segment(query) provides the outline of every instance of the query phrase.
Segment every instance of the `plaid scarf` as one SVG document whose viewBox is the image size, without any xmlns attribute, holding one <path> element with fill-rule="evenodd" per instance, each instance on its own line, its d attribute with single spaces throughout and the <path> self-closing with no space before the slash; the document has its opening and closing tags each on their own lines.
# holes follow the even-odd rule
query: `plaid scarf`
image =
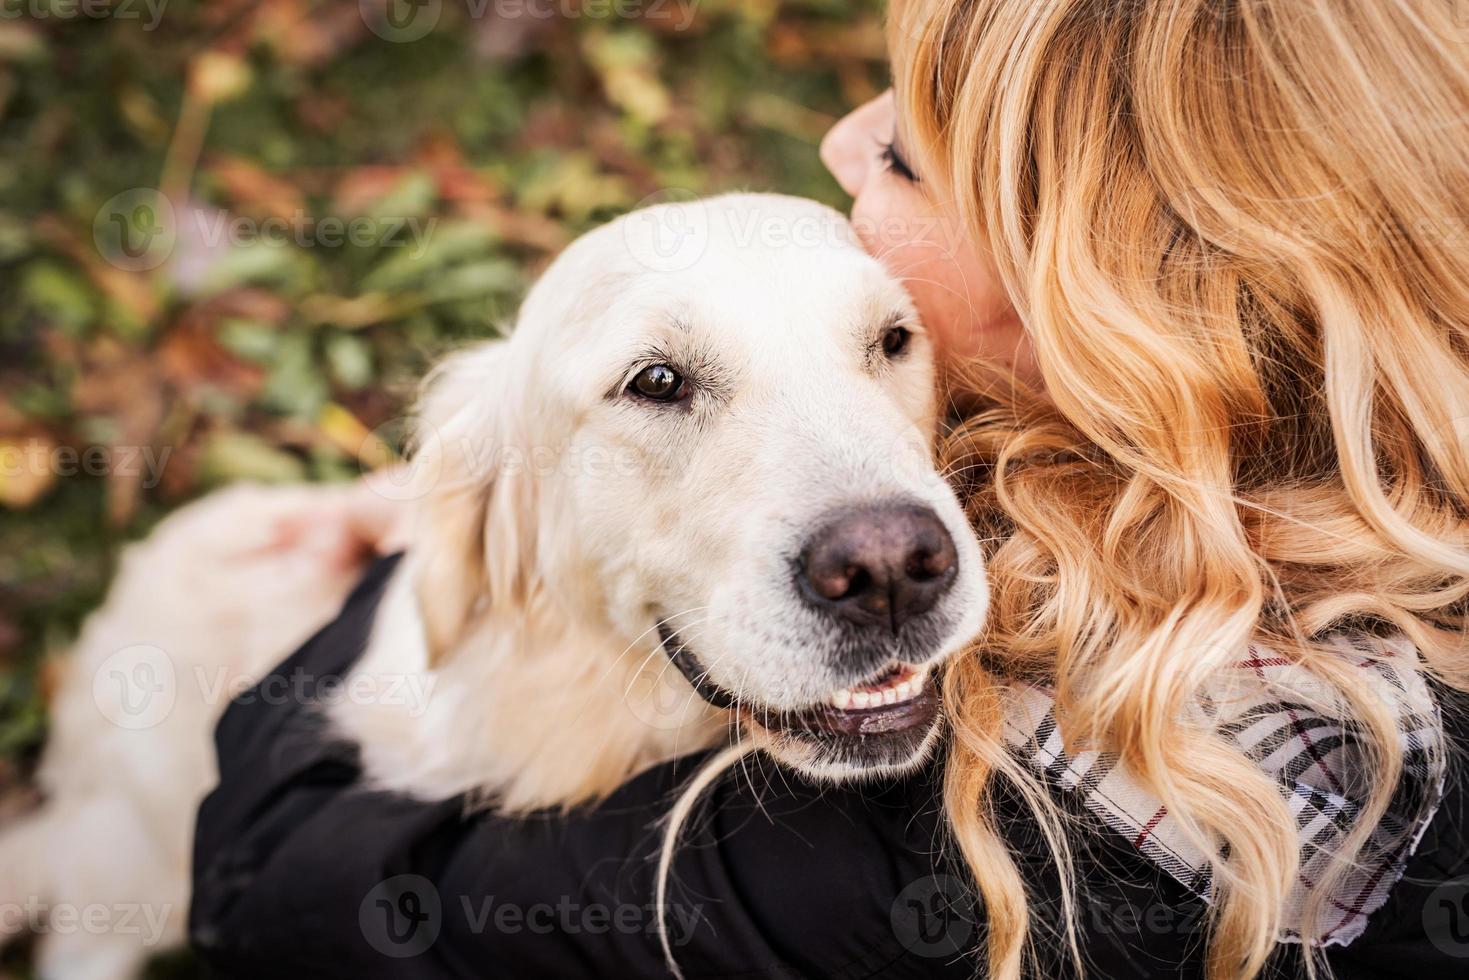
<svg viewBox="0 0 1469 980">
<path fill-rule="evenodd" d="M 1363 777 L 1365 748 L 1342 695 L 1307 670 L 1261 647 L 1251 647 L 1248 657 L 1222 673 L 1201 698 L 1202 718 L 1271 777 L 1295 818 L 1300 846 L 1299 874 L 1288 903 L 1282 941 L 1345 946 L 1357 937 L 1401 876 L 1441 799 L 1445 774 L 1442 720 L 1435 700 L 1416 666 L 1417 652 L 1406 640 L 1340 635 L 1331 638 L 1331 645 L 1361 671 L 1363 680 L 1396 717 L 1404 759 L 1403 776 L 1382 819 L 1307 931 L 1302 929 L 1307 904 L 1339 846 L 1355 825 L 1370 788 Z M 1068 752 L 1057 722 L 1055 700 L 1045 687 L 1019 687 L 1006 721 L 1006 738 L 1013 751 L 1064 796 L 1079 797 L 1087 810 L 1129 841 L 1147 858 L 1205 901 L 1211 899 L 1213 866 L 1209 854 L 1184 833 L 1179 821 L 1113 755 L 1096 751 Z"/>
</svg>

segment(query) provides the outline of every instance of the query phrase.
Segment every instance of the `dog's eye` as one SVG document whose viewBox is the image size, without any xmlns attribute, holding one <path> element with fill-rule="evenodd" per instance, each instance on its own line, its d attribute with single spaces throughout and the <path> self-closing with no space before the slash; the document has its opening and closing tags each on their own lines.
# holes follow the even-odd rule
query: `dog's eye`
<svg viewBox="0 0 1469 980">
<path fill-rule="evenodd" d="M 909 345 L 912 335 L 910 330 L 901 326 L 892 326 L 884 332 L 881 339 L 882 350 L 887 357 L 892 358 L 902 354 Z"/>
<path fill-rule="evenodd" d="M 643 369 L 630 381 L 630 390 L 640 396 L 655 401 L 670 402 L 681 400 L 687 393 L 687 386 L 683 377 L 671 367 L 665 364 L 656 364 Z"/>
</svg>

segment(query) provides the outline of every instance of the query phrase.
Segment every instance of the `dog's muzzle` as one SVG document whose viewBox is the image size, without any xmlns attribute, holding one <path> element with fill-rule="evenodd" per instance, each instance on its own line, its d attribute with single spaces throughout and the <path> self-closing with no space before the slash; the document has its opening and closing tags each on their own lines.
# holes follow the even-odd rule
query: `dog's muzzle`
<svg viewBox="0 0 1469 980">
<path fill-rule="evenodd" d="M 827 700 L 799 710 L 778 710 L 745 701 L 709 679 L 707 671 L 688 645 L 680 641 L 667 620 L 659 620 L 658 630 L 665 653 L 702 699 L 716 708 L 734 710 L 772 731 L 817 738 L 866 738 L 907 733 L 932 726 L 938 714 L 939 700 L 929 667 L 893 662 L 873 676 L 834 693 Z"/>
</svg>

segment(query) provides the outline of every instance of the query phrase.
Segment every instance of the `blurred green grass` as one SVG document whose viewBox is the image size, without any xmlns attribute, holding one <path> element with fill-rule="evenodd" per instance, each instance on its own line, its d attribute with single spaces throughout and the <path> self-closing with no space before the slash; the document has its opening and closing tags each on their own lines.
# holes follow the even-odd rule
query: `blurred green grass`
<svg viewBox="0 0 1469 980">
<path fill-rule="evenodd" d="M 815 153 L 821 133 L 842 111 L 885 86 L 880 4 L 866 0 L 623 0 L 443 0 L 435 27 L 416 41 L 388 41 L 372 31 L 373 3 L 290 0 L 164 0 L 155 25 L 141 0 L 119 0 L 90 17 L 65 0 L 29 0 L 0 22 L 0 787 L 21 784 L 45 734 L 42 661 L 64 650 L 105 587 L 119 548 L 183 502 L 230 480 L 349 480 L 393 450 L 371 433 L 399 413 L 426 365 L 456 341 L 491 334 L 510 317 L 527 283 L 565 240 L 661 191 L 775 190 L 844 203 Z M 167 263 L 145 272 L 117 268 L 95 234 L 115 194 L 158 190 L 177 205 L 177 228 L 277 217 L 303 237 L 283 244 L 201 242 L 181 233 Z M 325 220 L 368 222 L 374 240 L 331 244 L 320 232 Z M 417 223 L 385 237 L 389 223 Z"/>
</svg>

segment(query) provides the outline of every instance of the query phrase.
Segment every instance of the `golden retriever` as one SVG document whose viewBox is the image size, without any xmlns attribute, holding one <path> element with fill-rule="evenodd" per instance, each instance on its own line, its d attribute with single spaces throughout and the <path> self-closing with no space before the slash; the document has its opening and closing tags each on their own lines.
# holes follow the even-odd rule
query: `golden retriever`
<svg viewBox="0 0 1469 980">
<path fill-rule="evenodd" d="M 808 201 L 768 195 L 734 195 L 637 211 L 582 237 L 555 261 L 526 299 L 511 337 L 454 354 L 427 382 L 408 481 L 391 489 L 413 513 L 407 554 L 385 592 L 368 646 L 338 700 L 322 709 L 333 731 L 358 743 L 368 783 L 429 799 L 461 794 L 512 812 L 592 802 L 649 764 L 739 738 L 816 779 L 850 779 L 898 772 L 921 763 L 937 739 L 940 714 L 930 672 L 978 631 L 987 599 L 980 549 L 959 504 L 930 459 L 938 411 L 931 349 L 903 288 L 854 242 L 841 215 Z M 0 838 L 0 902 L 140 903 L 169 912 L 154 935 L 51 931 L 41 947 L 42 974 L 72 979 L 131 976 L 148 949 L 182 940 L 192 811 L 215 777 L 207 733 L 223 707 L 329 616 L 351 583 L 351 561 L 316 561 L 341 572 L 250 581 L 238 557 L 341 503 L 344 490 L 254 487 L 227 491 L 180 511 L 128 554 L 105 607 L 89 620 L 58 697 L 43 768 L 44 807 Z M 169 707 L 141 725 L 126 709 L 137 685 L 167 683 Z"/>
</svg>

